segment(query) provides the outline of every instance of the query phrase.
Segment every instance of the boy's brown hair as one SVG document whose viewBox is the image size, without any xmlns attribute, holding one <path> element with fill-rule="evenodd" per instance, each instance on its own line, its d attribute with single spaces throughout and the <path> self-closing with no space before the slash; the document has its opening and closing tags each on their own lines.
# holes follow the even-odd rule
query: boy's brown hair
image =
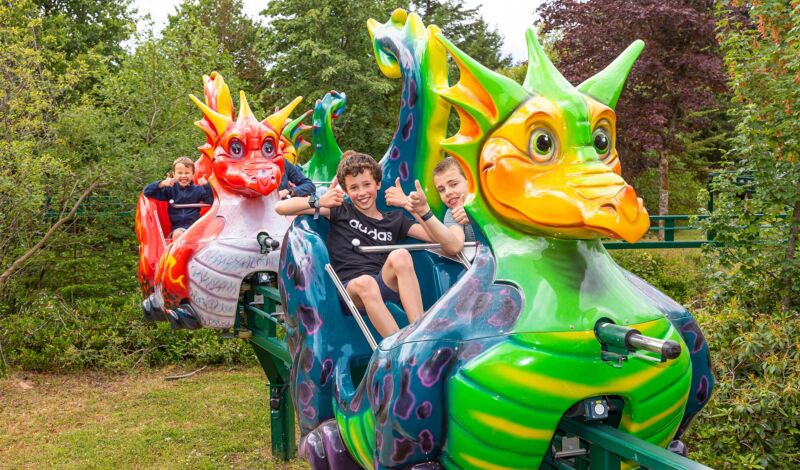
<svg viewBox="0 0 800 470">
<path fill-rule="evenodd" d="M 194 163 L 192 159 L 186 156 L 181 156 L 174 160 L 172 167 L 172 168 L 174 172 L 176 165 L 181 165 L 189 167 L 194 173 Z"/>
<path fill-rule="evenodd" d="M 433 170 L 433 176 L 438 175 L 452 168 L 456 168 L 463 178 L 464 177 L 466 180 L 466 176 L 461 166 L 455 158 L 448 156 L 436 165 Z"/>
<path fill-rule="evenodd" d="M 378 162 L 370 155 L 349 150 L 347 150 L 343 155 L 338 167 L 336 176 L 339 184 L 343 189 L 346 189 L 345 182 L 345 176 L 355 177 L 365 171 L 369 171 L 375 180 L 377 184 L 380 184 L 382 177 L 382 169 Z"/>
</svg>

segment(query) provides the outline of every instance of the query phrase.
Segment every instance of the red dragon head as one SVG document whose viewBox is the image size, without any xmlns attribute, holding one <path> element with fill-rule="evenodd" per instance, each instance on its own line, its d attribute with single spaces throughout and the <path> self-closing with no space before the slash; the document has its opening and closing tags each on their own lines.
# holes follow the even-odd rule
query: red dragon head
<svg viewBox="0 0 800 470">
<path fill-rule="evenodd" d="M 189 96 L 204 113 L 204 118 L 194 123 L 206 133 L 207 143 L 199 148 L 206 166 L 209 160 L 213 176 L 210 181 L 221 189 L 247 197 L 257 197 L 267 195 L 278 188 L 284 169 L 283 151 L 280 142 L 282 129 L 289 115 L 303 98 L 299 96 L 287 106 L 262 121 L 257 120 L 250 109 L 244 93 L 240 91 L 240 104 L 238 117 L 234 120 L 232 99 L 228 87 L 217 72 L 212 72 L 210 77 L 204 75 L 206 104 L 202 102 L 193 95 Z"/>
</svg>

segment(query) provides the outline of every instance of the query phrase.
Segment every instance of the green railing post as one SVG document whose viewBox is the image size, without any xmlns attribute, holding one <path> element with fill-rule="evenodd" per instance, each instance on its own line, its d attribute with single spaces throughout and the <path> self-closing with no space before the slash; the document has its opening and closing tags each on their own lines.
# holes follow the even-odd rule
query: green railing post
<svg viewBox="0 0 800 470">
<path fill-rule="evenodd" d="M 672 218 L 667 218 L 664 222 L 664 240 L 668 242 L 673 242 L 675 238 L 675 220 Z"/>
</svg>

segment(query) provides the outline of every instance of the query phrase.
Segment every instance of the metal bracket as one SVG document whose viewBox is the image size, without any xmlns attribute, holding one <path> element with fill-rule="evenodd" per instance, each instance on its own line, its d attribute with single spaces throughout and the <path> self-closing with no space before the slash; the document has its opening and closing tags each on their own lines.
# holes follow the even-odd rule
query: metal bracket
<svg viewBox="0 0 800 470">
<path fill-rule="evenodd" d="M 576 436 L 567 437 L 566 435 L 561 438 L 561 450 L 555 453 L 554 456 L 557 459 L 561 459 L 570 458 L 587 454 L 588 450 L 580 447 L 580 438 Z"/>
<path fill-rule="evenodd" d="M 270 407 L 272 410 L 276 410 L 280 409 L 282 402 L 284 393 L 288 387 L 288 384 L 283 384 L 279 386 L 274 386 L 270 385 Z"/>
</svg>

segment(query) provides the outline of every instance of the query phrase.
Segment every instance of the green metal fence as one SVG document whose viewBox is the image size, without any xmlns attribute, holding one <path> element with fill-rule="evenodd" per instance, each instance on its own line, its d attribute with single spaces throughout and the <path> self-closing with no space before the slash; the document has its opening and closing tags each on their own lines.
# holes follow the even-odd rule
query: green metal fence
<svg viewBox="0 0 800 470">
<path fill-rule="evenodd" d="M 650 216 L 651 224 L 647 234 L 657 234 L 662 228 L 659 223 L 663 221 L 664 240 L 648 238 L 642 240 L 635 243 L 630 243 L 623 241 L 606 241 L 602 244 L 608 249 L 650 249 L 673 248 L 698 248 L 713 242 L 713 237 L 708 237 L 706 233 L 702 227 L 692 222 L 707 218 L 709 216 L 701 215 L 666 215 L 660 216 Z M 676 239 L 676 235 L 686 231 L 696 231 L 700 232 L 702 236 L 695 239 Z"/>
</svg>

